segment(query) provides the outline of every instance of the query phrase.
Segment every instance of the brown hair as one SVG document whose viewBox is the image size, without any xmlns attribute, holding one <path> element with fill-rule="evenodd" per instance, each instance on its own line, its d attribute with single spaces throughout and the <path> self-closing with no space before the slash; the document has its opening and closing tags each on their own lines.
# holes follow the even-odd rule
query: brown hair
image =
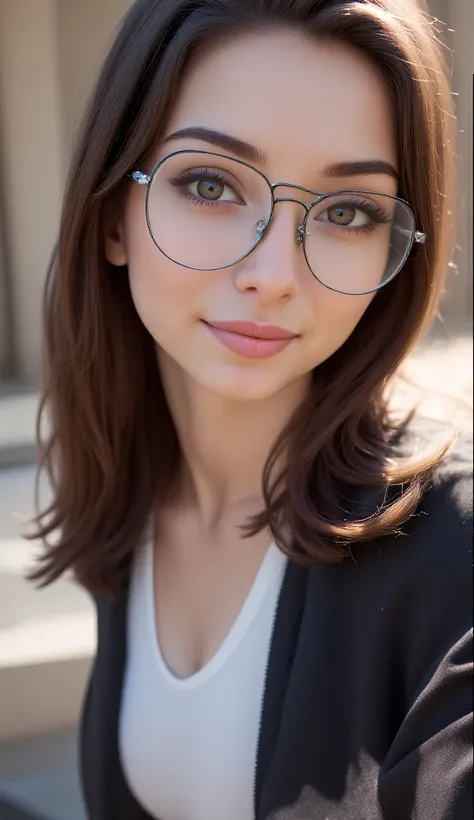
<svg viewBox="0 0 474 820">
<path fill-rule="evenodd" d="M 105 257 L 103 230 L 104 209 L 119 193 L 128 175 L 145 160 L 161 136 L 184 74 L 205 44 L 249 31 L 282 28 L 302 31 L 319 39 L 347 43 L 363 52 L 381 72 L 391 96 L 398 135 L 400 179 L 399 195 L 412 204 L 418 228 L 427 234 L 427 242 L 412 253 L 401 274 L 378 293 L 348 341 L 313 373 L 314 394 L 300 407 L 274 447 L 263 474 L 265 509 L 243 528 L 247 536 L 267 526 L 285 552 L 300 563 L 341 562 L 358 543 L 396 530 L 415 510 L 432 471 L 443 457 L 446 449 L 409 463 L 398 456 L 393 439 L 400 427 L 390 415 L 384 392 L 386 384 L 435 314 L 451 250 L 450 209 L 452 184 L 451 98 L 442 55 L 423 2 L 403 0 L 136 0 L 129 10 L 103 68 L 87 112 L 66 189 L 59 239 L 49 270 L 45 294 L 45 386 L 39 421 L 47 413 L 51 428 L 46 441 L 40 441 L 40 469 L 46 469 L 53 485 L 53 503 L 36 518 L 37 533 L 48 546 L 31 578 L 46 585 L 69 569 L 90 592 L 116 592 L 126 577 L 130 561 L 155 502 L 164 502 L 177 475 L 181 454 L 161 383 L 152 339 L 137 316 L 130 293 L 127 270 L 110 266 Z M 363 517 L 344 509 L 363 487 L 379 487 L 385 502 Z M 277 475 L 280 454 L 287 453 L 285 472 Z M 403 489 L 390 498 L 391 486 Z"/>
</svg>

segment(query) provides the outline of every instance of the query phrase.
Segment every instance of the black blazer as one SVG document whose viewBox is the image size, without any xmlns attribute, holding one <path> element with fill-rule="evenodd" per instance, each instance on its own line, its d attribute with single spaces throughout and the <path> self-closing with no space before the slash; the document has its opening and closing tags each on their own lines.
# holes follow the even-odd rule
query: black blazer
<svg viewBox="0 0 474 820">
<path fill-rule="evenodd" d="M 354 549 L 355 561 L 306 569 L 289 562 L 282 588 L 272 638 L 255 771 L 255 819 L 263 820 L 473 820 L 472 761 L 473 658 L 472 651 L 472 474 L 469 442 L 462 451 L 450 457 L 422 501 L 419 511 L 404 528 L 404 535 L 389 537 Z M 84 705 L 81 738 L 81 762 L 83 789 L 90 820 L 150 820 L 126 785 L 118 753 L 118 726 L 126 653 L 127 588 L 116 599 L 98 597 L 98 650 Z"/>
</svg>

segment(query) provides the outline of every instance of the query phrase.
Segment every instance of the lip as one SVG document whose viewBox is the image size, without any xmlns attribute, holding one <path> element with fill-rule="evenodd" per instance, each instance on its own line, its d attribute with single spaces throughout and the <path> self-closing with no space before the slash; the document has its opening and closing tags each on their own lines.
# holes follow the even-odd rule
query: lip
<svg viewBox="0 0 474 820">
<path fill-rule="evenodd" d="M 226 322 L 212 323 L 203 322 L 220 343 L 237 355 L 251 359 L 260 359 L 269 358 L 279 353 L 287 347 L 296 336 L 281 328 L 269 325 L 263 326 L 248 322 Z"/>
<path fill-rule="evenodd" d="M 270 340 L 290 340 L 297 335 L 285 329 L 272 325 L 261 325 L 247 321 L 223 321 L 219 322 L 205 323 L 212 327 L 221 330 L 257 339 Z"/>
</svg>

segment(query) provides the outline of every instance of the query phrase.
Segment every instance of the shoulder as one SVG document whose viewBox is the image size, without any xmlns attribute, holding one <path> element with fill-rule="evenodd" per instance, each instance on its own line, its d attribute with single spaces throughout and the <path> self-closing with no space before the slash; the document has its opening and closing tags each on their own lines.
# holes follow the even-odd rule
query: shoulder
<svg viewBox="0 0 474 820">
<path fill-rule="evenodd" d="M 473 480 L 473 440 L 471 431 L 463 431 L 456 438 L 446 457 L 435 471 L 431 480 L 423 495 L 416 513 L 407 523 L 403 529 L 404 534 L 418 543 L 420 552 L 424 555 L 425 551 L 434 558 L 438 552 L 448 559 L 456 560 L 458 554 L 462 562 L 463 551 L 472 554 Z M 411 440 L 416 442 L 416 449 L 420 451 L 443 441 L 443 426 L 425 422 L 410 431 Z M 456 549 L 454 544 L 463 545 L 464 549 Z"/>
<path fill-rule="evenodd" d="M 436 665 L 441 657 L 448 655 L 458 646 L 468 647 L 472 630 L 473 602 L 473 544 L 472 540 L 473 478 L 472 433 L 466 432 L 458 437 L 444 461 L 440 464 L 422 498 L 417 511 L 406 523 L 399 534 L 381 539 L 377 551 L 369 559 L 372 579 L 375 571 L 386 599 L 386 611 L 391 622 L 391 634 L 398 636 L 397 641 L 412 672 L 414 680 Z M 424 427 L 423 442 L 429 428 Z M 441 440 L 437 435 L 435 443 Z"/>
<path fill-rule="evenodd" d="M 405 524 L 397 536 L 384 539 L 383 554 L 393 553 L 395 562 L 399 559 L 410 575 L 420 581 L 420 586 L 428 589 L 430 582 L 436 587 L 440 583 L 445 589 L 450 580 L 469 583 L 472 569 L 473 476 L 473 444 L 471 431 L 463 431 L 456 438 L 447 455 L 434 472 L 431 481 L 426 488 L 416 511 Z M 413 425 L 406 437 L 404 449 L 410 454 L 420 454 L 443 443 L 448 437 L 446 427 L 440 423 L 421 420 Z"/>
<path fill-rule="evenodd" d="M 392 571 L 405 568 L 412 573 L 420 562 L 425 573 L 435 572 L 437 567 L 450 562 L 463 564 L 472 554 L 473 470 L 473 440 L 471 431 L 463 431 L 455 439 L 446 456 L 434 471 L 416 510 L 396 532 L 355 548 L 362 565 L 380 564 L 379 558 L 383 558 L 382 564 L 389 563 Z M 397 444 L 397 453 L 402 457 L 421 457 L 437 449 L 449 440 L 449 432 L 444 424 L 421 419 L 410 425 Z M 393 489 L 392 499 L 397 498 L 402 490 L 398 487 Z M 375 511 L 374 499 L 367 506 L 370 515 Z M 378 504 L 383 500 L 377 493 Z"/>
<path fill-rule="evenodd" d="M 341 583 L 346 594 L 352 601 L 356 596 L 359 607 L 368 613 L 384 612 L 384 621 L 393 635 L 400 633 L 405 647 L 428 644 L 437 636 L 440 641 L 453 641 L 472 626 L 473 548 L 472 537 L 473 481 L 472 434 L 467 432 L 460 435 L 443 461 L 436 470 L 415 512 L 398 531 L 368 543 L 353 546 L 353 560 L 346 560 L 340 569 Z M 439 426 L 422 425 L 421 429 L 410 429 L 409 454 L 422 453 L 428 447 L 446 441 L 446 432 Z"/>
<path fill-rule="evenodd" d="M 408 572 L 406 581 L 416 585 L 416 603 L 417 617 L 423 616 L 423 620 L 431 619 L 433 629 L 438 613 L 448 620 L 457 614 L 467 629 L 471 626 L 472 619 L 473 513 L 473 477 L 472 436 L 462 435 L 456 442 L 443 462 L 436 471 L 422 498 L 417 513 L 406 523 L 401 535 L 393 545 L 396 550 L 400 540 L 405 541 L 403 552 Z"/>
</svg>

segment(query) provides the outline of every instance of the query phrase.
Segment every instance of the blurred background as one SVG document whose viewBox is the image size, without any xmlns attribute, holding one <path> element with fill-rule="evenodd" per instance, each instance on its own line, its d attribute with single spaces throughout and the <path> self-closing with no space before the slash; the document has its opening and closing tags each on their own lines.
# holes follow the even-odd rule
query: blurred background
<svg viewBox="0 0 474 820">
<path fill-rule="evenodd" d="M 66 578 L 47 591 L 36 592 L 22 578 L 37 548 L 21 539 L 21 517 L 32 513 L 35 466 L 34 428 L 40 378 L 41 297 L 45 274 L 58 229 L 62 191 L 74 138 L 90 88 L 120 19 L 131 3 L 127 0 L 0 0 L 0 820 L 85 820 L 77 782 L 76 724 L 95 641 L 93 610 L 87 597 Z M 427 411 L 436 416 L 446 413 L 446 397 L 453 400 L 449 413 L 470 428 L 472 424 L 472 205 L 473 183 L 472 144 L 472 82 L 474 70 L 474 0 L 429 0 L 429 5 L 452 66 L 452 89 L 455 96 L 459 137 L 459 219 L 455 266 L 451 267 L 441 318 L 407 364 L 405 382 L 401 382 L 397 400 L 404 406 L 429 388 L 429 398 L 424 399 Z M 48 486 L 40 485 L 42 501 L 48 498 Z"/>
</svg>

